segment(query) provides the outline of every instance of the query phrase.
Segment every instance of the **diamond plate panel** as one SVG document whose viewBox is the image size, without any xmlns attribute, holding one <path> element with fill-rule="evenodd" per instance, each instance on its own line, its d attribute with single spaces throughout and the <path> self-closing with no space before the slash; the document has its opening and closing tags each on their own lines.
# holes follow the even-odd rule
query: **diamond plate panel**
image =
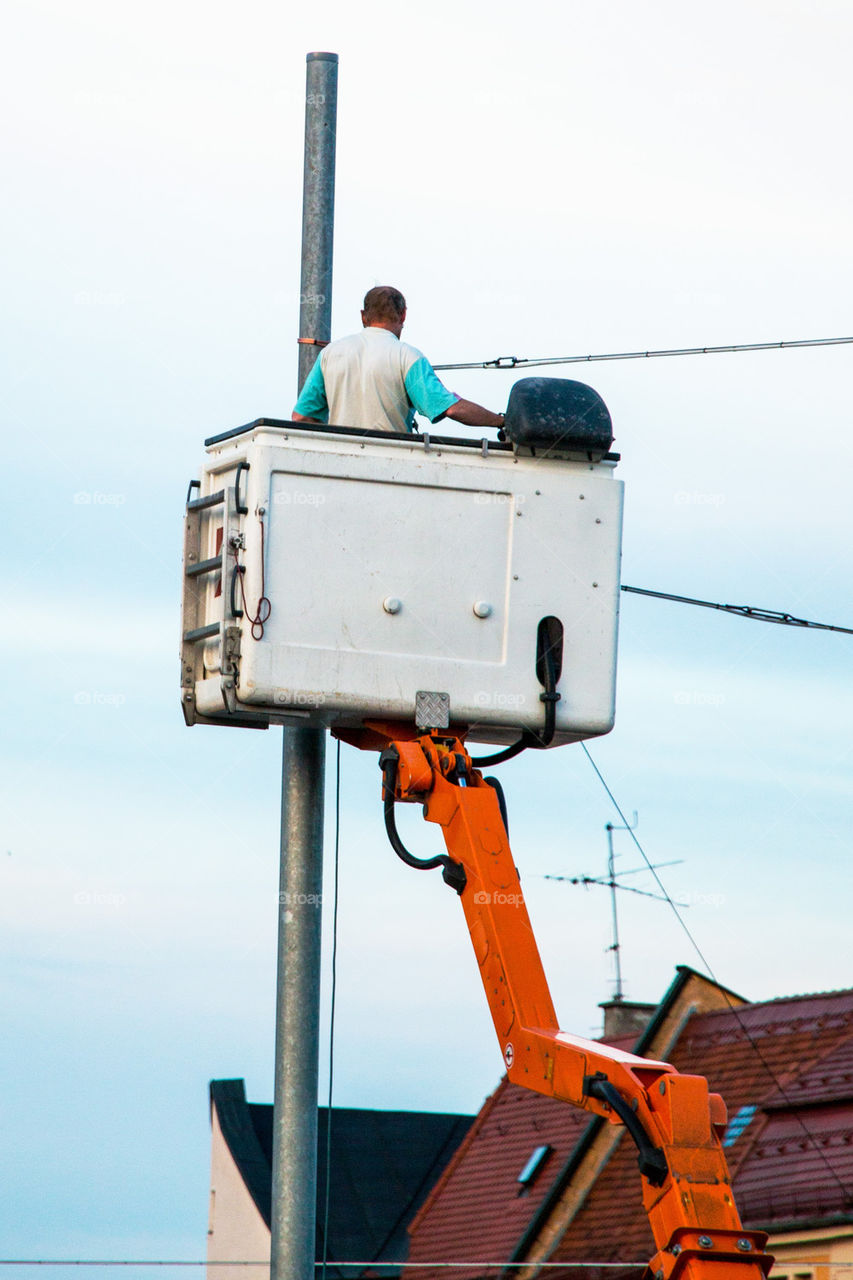
<svg viewBox="0 0 853 1280">
<path fill-rule="evenodd" d="M 416 691 L 415 711 L 416 727 L 423 730 L 438 729 L 448 729 L 450 722 L 450 698 L 447 692 Z"/>
</svg>

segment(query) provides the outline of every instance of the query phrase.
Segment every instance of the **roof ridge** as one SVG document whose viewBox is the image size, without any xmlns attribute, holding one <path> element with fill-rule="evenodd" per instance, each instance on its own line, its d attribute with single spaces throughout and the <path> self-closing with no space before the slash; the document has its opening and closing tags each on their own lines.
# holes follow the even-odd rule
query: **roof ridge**
<svg viewBox="0 0 853 1280">
<path fill-rule="evenodd" d="M 853 996 L 853 987 L 832 989 L 828 991 L 817 991 L 784 996 L 773 997 L 767 1000 L 757 1000 L 750 1002 L 749 1008 L 759 1008 L 769 1005 L 790 1003 L 818 999 L 835 998 L 845 996 Z"/>
<path fill-rule="evenodd" d="M 417 1108 L 387 1108 L 365 1107 L 351 1107 L 334 1105 L 331 1109 L 333 1116 L 346 1113 L 364 1115 L 399 1116 L 422 1116 L 439 1117 L 450 1120 L 469 1119 L 473 1121 L 476 1117 L 473 1112 L 435 1111 Z M 329 1111 L 328 1105 L 318 1104 L 318 1113 Z M 257 1103 L 252 1105 L 271 1108 L 273 1103 Z"/>
<path fill-rule="evenodd" d="M 844 988 L 829 992 L 818 992 L 776 997 L 766 1000 L 756 1000 L 747 1002 L 741 1006 L 730 1006 L 705 1010 L 696 1015 L 703 1018 L 726 1017 L 735 1017 L 739 1023 L 743 1020 L 749 1022 L 763 1011 L 774 1007 L 780 1010 L 792 1005 L 804 1005 L 810 1002 L 825 1000 L 840 1000 L 844 997 L 853 997 L 853 988 Z"/>
</svg>

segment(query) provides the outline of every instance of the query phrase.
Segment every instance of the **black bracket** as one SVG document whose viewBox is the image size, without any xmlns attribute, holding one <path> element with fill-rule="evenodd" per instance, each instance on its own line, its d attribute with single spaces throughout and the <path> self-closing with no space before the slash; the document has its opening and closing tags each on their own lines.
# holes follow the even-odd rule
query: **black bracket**
<svg viewBox="0 0 853 1280">
<path fill-rule="evenodd" d="M 241 502 L 240 489 L 240 480 L 242 472 L 250 470 L 250 463 L 241 460 L 237 465 L 235 477 L 235 506 L 237 515 L 244 515 L 248 514 L 248 508 L 245 504 Z"/>
<path fill-rule="evenodd" d="M 669 1172 L 664 1152 L 653 1144 L 637 1116 L 626 1099 L 604 1074 L 599 1072 L 591 1076 L 584 1077 L 584 1093 L 609 1105 L 622 1121 L 638 1149 L 638 1165 L 642 1176 L 646 1178 L 652 1186 L 658 1187 L 662 1185 Z"/>
<path fill-rule="evenodd" d="M 244 611 L 237 606 L 236 597 L 236 588 L 238 580 L 238 575 L 245 573 L 245 567 L 239 564 L 235 564 L 232 571 L 230 590 L 230 608 L 231 616 L 235 618 L 242 618 L 244 615 Z"/>
</svg>

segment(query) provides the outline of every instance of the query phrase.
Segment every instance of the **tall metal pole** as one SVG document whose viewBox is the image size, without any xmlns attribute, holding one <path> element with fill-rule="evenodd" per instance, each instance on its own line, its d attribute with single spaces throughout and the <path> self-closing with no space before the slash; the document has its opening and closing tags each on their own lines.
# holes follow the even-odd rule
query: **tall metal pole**
<svg viewBox="0 0 853 1280">
<path fill-rule="evenodd" d="M 284 730 L 282 798 L 271 1224 L 271 1280 L 314 1280 L 317 1172 L 317 1129 L 325 729 L 295 728 Z M 332 53 L 307 54 L 300 322 L 299 377 L 300 390 L 321 348 L 303 340 L 329 341 L 331 326 L 331 298 L 338 57 Z"/>
<path fill-rule="evenodd" d="M 328 342 L 331 332 L 331 320 L 338 55 L 322 53 L 307 54 L 305 144 L 304 151 L 302 253 L 300 310 L 299 387 L 300 391 L 321 349 L 305 340 Z"/>
</svg>

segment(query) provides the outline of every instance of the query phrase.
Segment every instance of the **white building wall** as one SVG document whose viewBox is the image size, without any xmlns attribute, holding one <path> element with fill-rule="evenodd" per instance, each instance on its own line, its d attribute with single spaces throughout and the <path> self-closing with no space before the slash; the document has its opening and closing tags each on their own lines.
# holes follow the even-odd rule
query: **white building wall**
<svg viewBox="0 0 853 1280">
<path fill-rule="evenodd" d="M 212 1141 L 210 1198 L 207 1258 L 208 1262 L 256 1261 L 262 1264 L 254 1267 L 218 1265 L 207 1269 L 208 1280 L 269 1280 L 270 1232 L 245 1185 L 221 1131 L 215 1105 L 212 1110 Z"/>
</svg>

